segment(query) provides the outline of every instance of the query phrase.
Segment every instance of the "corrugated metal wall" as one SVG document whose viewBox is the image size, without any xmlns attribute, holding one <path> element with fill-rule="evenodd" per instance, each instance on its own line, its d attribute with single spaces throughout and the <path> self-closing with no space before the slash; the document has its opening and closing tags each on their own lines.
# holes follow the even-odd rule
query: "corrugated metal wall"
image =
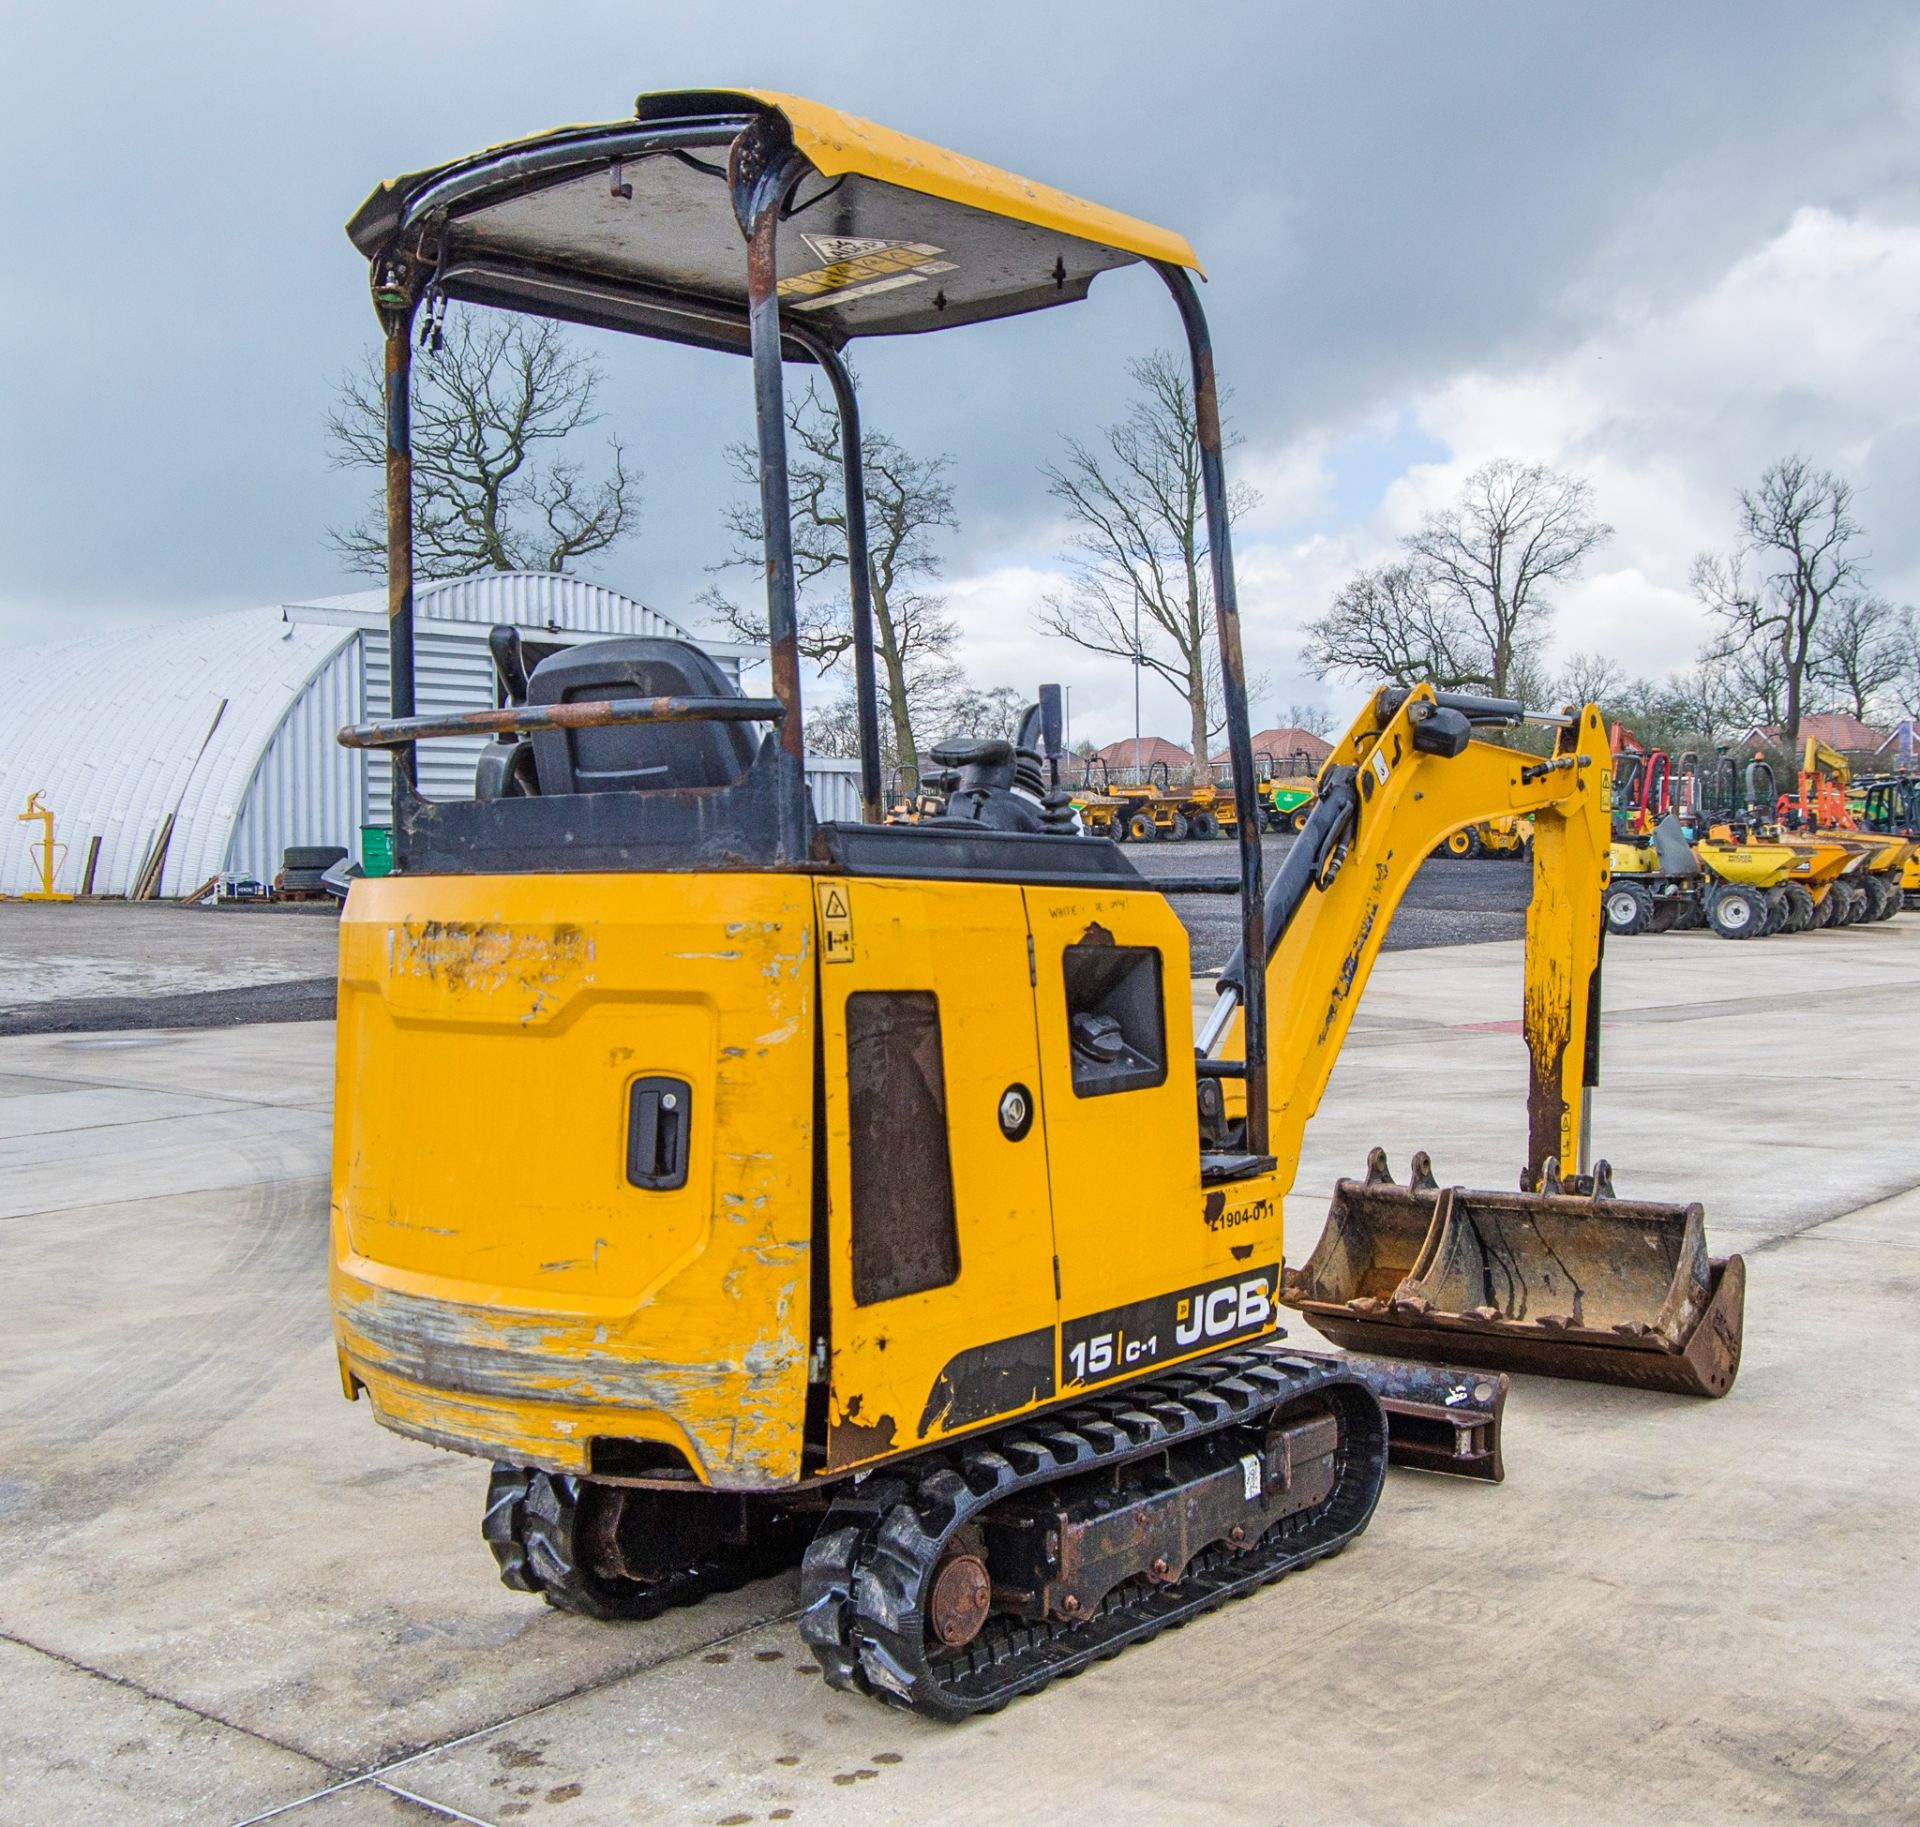
<svg viewBox="0 0 1920 1827">
<path fill-rule="evenodd" d="M 815 757 L 807 759 L 806 777 L 811 794 L 816 818 L 823 822 L 860 822 L 862 816 L 858 763 L 850 760 L 829 760 Z"/>
<path fill-rule="evenodd" d="M 16 820 L 30 792 L 41 791 L 56 814 L 56 837 L 67 850 L 55 884 L 66 893 L 78 890 L 92 838 L 101 839 L 94 891 L 118 895 L 130 891 L 171 817 L 160 893 L 185 893 L 223 867 L 237 816 L 260 757 L 310 679 L 351 637 L 339 625 L 295 623 L 278 606 L 169 622 L 21 652 L 0 677 L 0 892 L 20 893 L 38 885 L 29 847 L 39 828 Z"/>
<path fill-rule="evenodd" d="M 484 627 L 509 623 L 531 634 L 540 629 L 572 635 L 640 635 L 687 639 L 687 631 L 672 619 L 633 598 L 578 578 L 556 572 L 497 573 L 426 583 L 416 589 L 416 618 L 476 623 Z"/>
<path fill-rule="evenodd" d="M 492 623 L 438 624 L 420 618 L 415 625 L 415 694 L 417 715 L 444 714 L 488 707 L 495 703 L 493 667 L 484 637 Z M 465 738 L 417 744 L 418 784 L 428 799 L 452 799 L 472 796 L 476 763 L 487 739 Z M 390 668 L 385 629 L 362 637 L 366 701 L 373 718 L 390 714 Z M 386 753 L 372 753 L 362 758 L 364 815 L 356 821 L 355 852 L 358 824 L 386 825 L 390 819 L 391 765 Z"/>
<path fill-rule="evenodd" d="M 365 763 L 335 740 L 340 727 L 364 719 L 363 633 L 354 629 L 316 674 L 276 728 L 245 791 L 224 864 L 225 870 L 270 881 L 281 867 L 285 848 L 296 845 L 344 844 L 357 856 Z"/>
<path fill-rule="evenodd" d="M 0 892 L 18 893 L 38 885 L 29 848 L 40 827 L 15 819 L 31 790 L 44 791 L 67 854 L 55 886 L 77 891 L 91 838 L 102 839 L 94 892 L 129 893 L 171 816 L 160 894 L 181 895 L 222 870 L 272 879 L 288 846 L 337 843 L 358 854 L 360 826 L 388 821 L 387 758 L 340 750 L 334 738 L 341 725 L 388 711 L 385 592 L 367 591 L 344 597 L 194 618 L 25 651 L 0 679 Z M 416 598 L 417 707 L 423 714 L 490 706 L 495 692 L 485 633 L 495 623 L 512 623 L 530 638 L 558 642 L 636 634 L 688 638 L 673 621 L 633 599 L 576 578 L 543 573 L 494 575 L 422 585 Z M 468 796 L 482 740 L 421 744 L 421 785 L 432 798 Z M 819 817 L 858 818 L 853 765 L 824 761 L 808 766 Z M 737 681 L 743 649 L 708 646 Z"/>
</svg>

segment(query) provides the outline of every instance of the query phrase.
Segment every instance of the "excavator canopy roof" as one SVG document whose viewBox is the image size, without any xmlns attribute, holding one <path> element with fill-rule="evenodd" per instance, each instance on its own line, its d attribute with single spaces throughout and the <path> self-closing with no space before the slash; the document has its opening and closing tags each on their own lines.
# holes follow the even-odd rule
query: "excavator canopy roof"
<svg viewBox="0 0 1920 1827">
<path fill-rule="evenodd" d="M 778 287 L 785 313 L 840 346 L 853 337 L 918 332 L 1022 313 L 1082 298 L 1099 272 L 1144 260 L 1199 270 L 1192 248 L 1177 234 L 807 100 L 763 90 L 667 92 L 640 96 L 632 121 L 564 127 L 386 182 L 355 212 L 347 232 L 370 261 L 400 251 L 434 266 L 436 286 L 448 296 L 739 352 L 748 348 L 745 244 L 728 185 L 728 152 L 749 127 L 791 145 L 803 162 L 778 234 Z"/>
</svg>

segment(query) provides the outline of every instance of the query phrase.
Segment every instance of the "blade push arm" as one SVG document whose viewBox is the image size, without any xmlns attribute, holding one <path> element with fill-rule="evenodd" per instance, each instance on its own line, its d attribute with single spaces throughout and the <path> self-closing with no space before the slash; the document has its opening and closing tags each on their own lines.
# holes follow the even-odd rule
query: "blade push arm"
<svg viewBox="0 0 1920 1827">
<path fill-rule="evenodd" d="M 1404 694 L 1383 690 L 1358 718 L 1322 771 L 1317 811 L 1274 879 L 1268 903 L 1269 1094 L 1267 1148 L 1287 1180 L 1297 1163 L 1304 1128 L 1320 1100 L 1394 912 L 1418 868 L 1449 833 L 1498 815 L 1533 815 L 1533 893 L 1527 921 L 1524 1026 L 1530 1058 L 1527 1179 L 1535 1186 L 1550 1158 L 1569 1176 L 1583 1164 L 1585 1093 L 1594 1075 L 1593 1035 L 1610 834 L 1608 746 L 1598 713 L 1589 705 L 1558 732 L 1554 755 L 1544 758 L 1478 740 L 1435 742 L 1446 716 L 1429 687 Z M 1223 990 L 1236 983 L 1237 959 L 1222 976 Z"/>
</svg>

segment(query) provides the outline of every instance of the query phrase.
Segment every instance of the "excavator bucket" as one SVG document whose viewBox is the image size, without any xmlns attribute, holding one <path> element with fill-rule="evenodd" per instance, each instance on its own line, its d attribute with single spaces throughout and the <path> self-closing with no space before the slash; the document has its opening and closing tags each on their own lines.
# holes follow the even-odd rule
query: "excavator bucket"
<svg viewBox="0 0 1920 1827">
<path fill-rule="evenodd" d="M 1605 1163 L 1575 1188 L 1562 1185 L 1550 1163 L 1540 1193 L 1505 1193 L 1438 1186 L 1424 1153 L 1416 1155 L 1409 1185 L 1393 1183 L 1382 1151 L 1375 1149 L 1365 1179 L 1337 1182 L 1326 1228 L 1305 1266 L 1284 1273 L 1280 1299 L 1349 1351 L 1486 1369 L 1524 1372 L 1718 1397 L 1732 1388 L 1740 1361 L 1744 1297 L 1744 1261 L 1707 1256 L 1701 1207 L 1616 1199 Z"/>
</svg>

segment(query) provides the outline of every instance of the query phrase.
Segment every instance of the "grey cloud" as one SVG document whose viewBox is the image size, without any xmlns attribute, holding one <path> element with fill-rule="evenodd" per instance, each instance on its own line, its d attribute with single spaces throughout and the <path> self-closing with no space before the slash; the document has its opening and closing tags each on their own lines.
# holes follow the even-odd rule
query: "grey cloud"
<svg viewBox="0 0 1920 1827">
<path fill-rule="evenodd" d="M 1905 5 L 1810 9 L 1773 0 L 1541 7 L 1504 5 L 1104 4 L 908 9 L 897 5 L 545 8 L 438 1 L 408 5 L 45 8 L 6 27 L 14 82 L 0 140 L 13 181 L 0 204 L 9 256 L 0 292 L 6 410 L 0 446 L 0 601 L 36 636 L 103 604 L 161 614 L 338 588 L 324 528 L 355 511 L 360 484 L 328 469 L 318 439 L 331 377 L 373 341 L 362 268 L 339 224 L 379 176 L 560 120 L 622 114 L 636 89 L 742 79 L 801 91 L 1185 230 L 1207 260 L 1218 343 L 1242 430 L 1273 443 L 1389 404 L 1465 363 L 1511 361 L 1566 345 L 1628 292 L 1658 297 L 1696 283 L 1808 202 L 1912 213 L 1916 157 L 1911 105 L 1920 29 Z M 1034 470 L 1064 429 L 1084 431 L 1116 408 L 1126 356 L 1170 338 L 1173 318 L 1149 279 L 1135 272 L 1102 282 L 1089 306 L 861 356 L 872 416 L 912 444 L 954 452 L 967 524 L 955 563 L 982 565 L 1041 536 L 1045 506 Z M 716 548 L 722 445 L 747 429 L 745 371 L 727 359 L 608 346 L 613 408 L 650 479 L 643 534 L 607 561 L 608 580 L 684 610 Z"/>
</svg>

